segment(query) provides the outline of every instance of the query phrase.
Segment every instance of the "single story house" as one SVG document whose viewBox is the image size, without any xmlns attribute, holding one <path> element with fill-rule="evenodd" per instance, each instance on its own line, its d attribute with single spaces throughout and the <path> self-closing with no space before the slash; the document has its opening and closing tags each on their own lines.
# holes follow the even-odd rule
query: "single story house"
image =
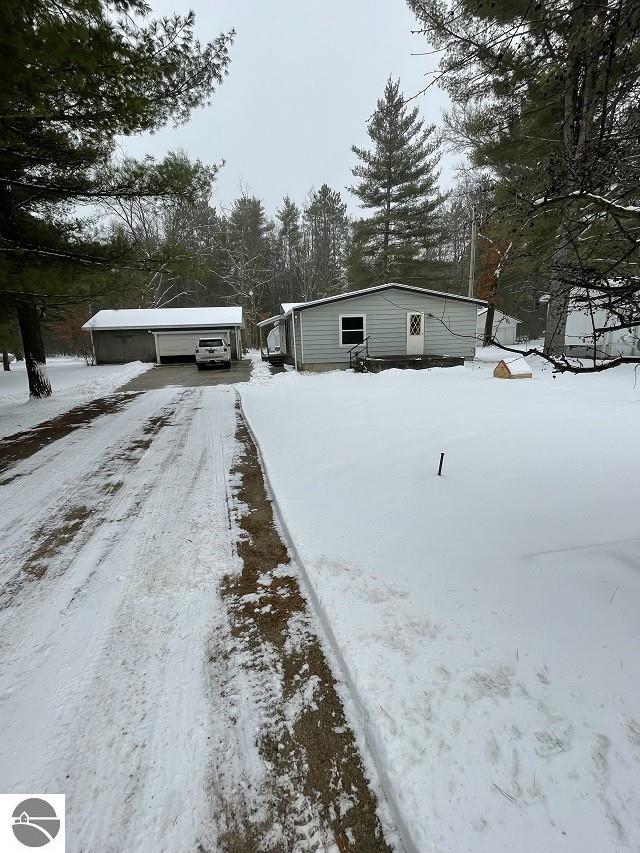
<svg viewBox="0 0 640 853">
<path fill-rule="evenodd" d="M 280 351 L 286 360 L 300 370 L 322 371 L 349 367 L 354 353 L 365 347 L 373 359 L 415 359 L 437 356 L 471 359 L 475 356 L 477 316 L 478 307 L 487 304 L 480 300 L 397 283 L 389 283 L 361 290 L 348 292 L 302 303 L 284 303 L 280 314 L 262 322 L 262 328 L 278 326 Z"/>
<path fill-rule="evenodd" d="M 510 346 L 516 343 L 518 337 L 517 326 L 523 322 L 495 308 L 492 332 L 494 339 L 500 344 L 506 346 Z M 481 344 L 484 339 L 484 332 L 488 307 L 478 308 L 477 325 L 477 339 Z"/>
<path fill-rule="evenodd" d="M 164 363 L 195 360 L 195 348 L 200 337 L 217 336 L 226 339 L 231 348 L 232 359 L 242 358 L 241 331 L 244 327 L 242 307 L 191 307 L 178 308 L 101 310 L 81 327 L 91 335 L 97 364 L 124 363 L 137 360 L 148 362 Z"/>
</svg>

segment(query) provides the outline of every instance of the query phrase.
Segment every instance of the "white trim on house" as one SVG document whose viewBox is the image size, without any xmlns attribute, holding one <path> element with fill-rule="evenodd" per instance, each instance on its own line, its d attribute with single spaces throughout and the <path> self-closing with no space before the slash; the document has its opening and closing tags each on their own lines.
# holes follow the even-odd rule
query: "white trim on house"
<svg viewBox="0 0 640 853">
<path fill-rule="evenodd" d="M 348 318 L 361 317 L 363 321 L 362 337 L 363 341 L 366 339 L 366 313 L 360 312 L 353 312 L 355 313 L 339 314 L 338 325 L 338 346 L 341 348 L 351 348 L 360 344 L 358 343 L 343 343 L 342 340 L 344 332 L 355 331 L 357 330 L 346 330 L 342 328 L 342 322 L 343 318 Z"/>
</svg>

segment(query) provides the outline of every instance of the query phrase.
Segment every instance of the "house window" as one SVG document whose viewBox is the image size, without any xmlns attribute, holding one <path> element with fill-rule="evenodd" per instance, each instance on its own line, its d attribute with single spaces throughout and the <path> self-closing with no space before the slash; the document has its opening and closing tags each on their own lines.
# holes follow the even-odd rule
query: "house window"
<svg viewBox="0 0 640 853">
<path fill-rule="evenodd" d="M 422 314 L 410 314 L 409 333 L 412 336 L 417 336 L 422 335 Z"/>
<path fill-rule="evenodd" d="M 347 315 L 340 315 L 339 320 L 339 342 L 340 346 L 350 347 L 362 343 L 366 336 L 366 315 L 362 314 L 351 314 Z"/>
</svg>

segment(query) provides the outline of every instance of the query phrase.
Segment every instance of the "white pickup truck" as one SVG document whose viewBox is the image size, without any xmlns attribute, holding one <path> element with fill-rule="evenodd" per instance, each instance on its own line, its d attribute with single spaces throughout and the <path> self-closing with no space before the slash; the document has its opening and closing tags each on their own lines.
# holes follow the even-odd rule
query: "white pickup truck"
<svg viewBox="0 0 640 853">
<path fill-rule="evenodd" d="M 227 369 L 231 368 L 231 351 L 229 343 L 221 337 L 214 337 L 199 339 L 195 351 L 196 367 L 200 370 L 207 366 L 211 366 L 220 365 Z"/>
</svg>

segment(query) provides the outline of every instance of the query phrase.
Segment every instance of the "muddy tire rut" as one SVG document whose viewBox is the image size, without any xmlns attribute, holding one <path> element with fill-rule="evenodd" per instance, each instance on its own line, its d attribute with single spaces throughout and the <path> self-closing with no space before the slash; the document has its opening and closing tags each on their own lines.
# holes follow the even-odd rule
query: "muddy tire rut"
<svg viewBox="0 0 640 853">
<path fill-rule="evenodd" d="M 171 405 L 147 420 L 143 426 L 141 436 L 126 442 L 115 450 L 102 464 L 94 476 L 89 478 L 83 489 L 60 508 L 59 512 L 38 527 L 24 547 L 12 577 L 5 582 L 0 590 L 0 610 L 12 605 L 27 583 L 40 580 L 46 576 L 51 580 L 53 574 L 60 576 L 76 556 L 79 550 L 104 520 L 106 511 L 124 484 L 128 467 L 137 463 L 163 427 L 169 424 L 176 411 L 176 405 Z M 134 395 L 120 395 L 110 412 L 115 411 Z M 89 420 L 107 412 L 101 405 Z M 26 443 L 23 448 L 33 446 Z"/>
<path fill-rule="evenodd" d="M 16 462 L 28 458 L 48 444 L 61 438 L 76 430 L 87 426 L 100 416 L 121 411 L 139 393 L 129 392 L 115 394 L 93 400 L 70 410 L 50 420 L 44 422 L 28 430 L 0 439 L 0 474 Z M 14 478 L 10 476 L 0 481 L 0 486 L 9 483 Z"/>
<path fill-rule="evenodd" d="M 231 668 L 241 665 L 252 685 L 260 713 L 260 728 L 257 734 L 259 752 L 267 769 L 269 795 L 261 819 L 243 812 L 241 802 L 224 804 L 225 831 L 218 843 L 228 853 L 255 851 L 332 850 L 374 853 L 391 850 L 384 838 L 378 814 L 378 801 L 366 778 L 354 736 L 346 718 L 337 686 L 314 627 L 314 619 L 300 585 L 298 572 L 277 529 L 258 454 L 240 411 L 236 438 L 242 448 L 231 477 L 237 485 L 232 502 L 232 520 L 242 530 L 237 549 L 242 565 L 241 572 L 227 577 L 220 588 L 230 621 L 231 647 L 226 650 Z"/>
</svg>

